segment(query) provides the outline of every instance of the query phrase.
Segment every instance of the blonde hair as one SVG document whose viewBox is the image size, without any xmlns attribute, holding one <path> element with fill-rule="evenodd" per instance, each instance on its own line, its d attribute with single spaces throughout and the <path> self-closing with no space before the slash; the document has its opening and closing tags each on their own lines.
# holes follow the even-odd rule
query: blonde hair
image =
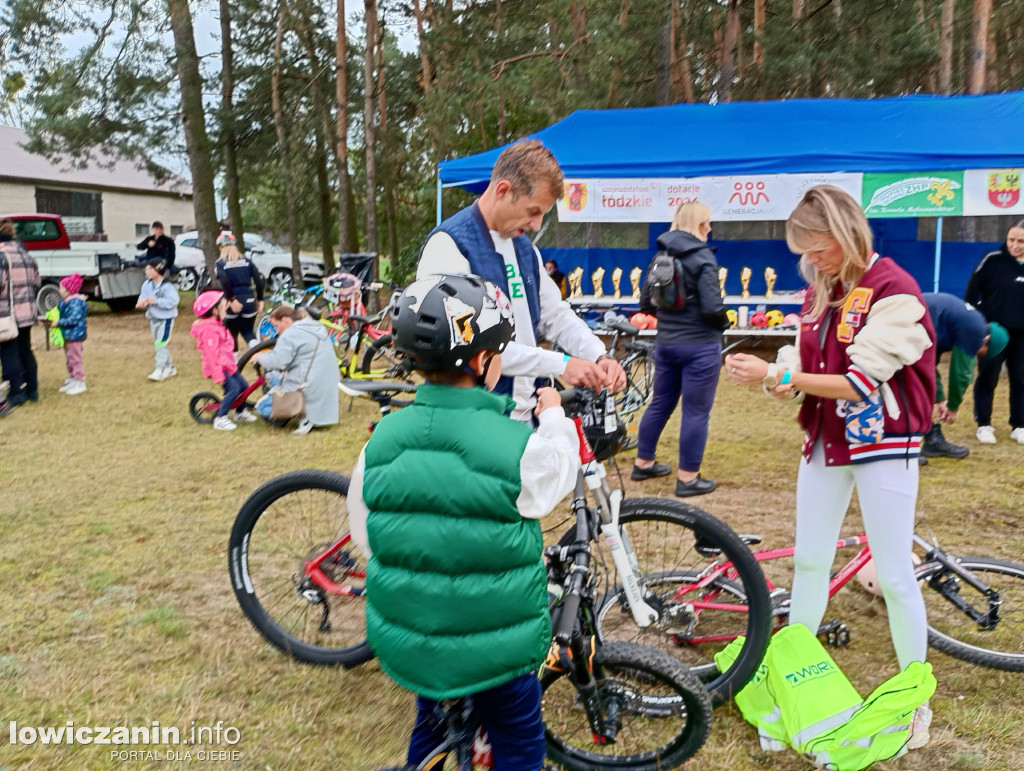
<svg viewBox="0 0 1024 771">
<path fill-rule="evenodd" d="M 873 236 L 867 219 L 860 206 L 850 194 L 838 187 L 831 185 L 819 185 L 809 189 L 786 221 L 786 242 L 791 251 L 801 256 L 799 267 L 801 274 L 811 287 L 812 295 L 811 318 L 820 318 L 828 306 L 839 307 L 845 302 L 848 293 L 865 272 L 873 252 Z M 833 237 L 839 244 L 843 257 L 838 275 L 825 275 L 809 264 L 805 253 L 824 237 Z M 835 300 L 830 300 L 838 285 L 844 290 L 842 296 Z"/>
<path fill-rule="evenodd" d="M 230 262 L 236 262 L 243 256 L 234 243 L 223 245 L 221 248 L 220 257 Z"/>
<path fill-rule="evenodd" d="M 524 140 L 512 144 L 501 153 L 493 167 L 491 181 L 492 185 L 503 179 L 510 183 L 510 192 L 515 200 L 523 196 L 532 196 L 538 188 L 544 186 L 552 197 L 557 200 L 563 196 L 564 175 L 554 155 L 538 140 Z"/>
<path fill-rule="evenodd" d="M 689 201 L 678 205 L 671 224 L 670 230 L 687 232 L 700 238 L 699 227 L 704 222 L 710 223 L 711 217 L 711 211 L 708 206 L 698 201 Z"/>
</svg>

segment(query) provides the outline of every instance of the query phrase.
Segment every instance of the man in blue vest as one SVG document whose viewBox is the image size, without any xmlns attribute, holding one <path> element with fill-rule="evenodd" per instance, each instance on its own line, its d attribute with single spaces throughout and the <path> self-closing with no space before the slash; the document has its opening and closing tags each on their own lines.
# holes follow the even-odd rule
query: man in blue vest
<svg viewBox="0 0 1024 771">
<path fill-rule="evenodd" d="M 552 153 L 537 140 L 525 140 L 509 146 L 497 159 L 489 185 L 476 202 L 447 219 L 429 235 L 421 251 L 417 271 L 418 279 L 433 274 L 476 274 L 496 284 L 510 299 L 516 323 L 516 336 L 503 355 L 503 377 L 494 391 L 511 395 L 517 404 L 512 417 L 526 421 L 531 420 L 536 378 L 560 377 L 569 384 L 622 391 L 627 379 L 621 366 L 608 354 L 604 344 L 562 298 L 560 290 L 544 268 L 542 257 L 526 233 L 540 230 L 544 216 L 563 194 L 563 174 Z M 540 339 L 558 345 L 566 354 L 538 348 Z"/>
</svg>

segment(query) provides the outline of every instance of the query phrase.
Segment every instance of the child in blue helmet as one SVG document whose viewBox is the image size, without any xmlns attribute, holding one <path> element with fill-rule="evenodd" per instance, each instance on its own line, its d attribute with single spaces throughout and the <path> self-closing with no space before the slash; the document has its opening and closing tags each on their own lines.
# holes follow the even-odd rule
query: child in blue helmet
<svg viewBox="0 0 1024 771">
<path fill-rule="evenodd" d="M 352 476 L 348 499 L 352 537 L 369 555 L 366 583 L 367 638 L 385 671 L 398 683 L 418 694 L 418 713 L 406 759 L 412 768 L 443 740 L 445 727 L 433 712 L 437 701 L 472 695 L 474 707 L 488 733 L 498 771 L 540 770 L 546 752 L 537 671 L 549 650 L 551 632 L 539 520 L 572 489 L 579 466 L 579 443 L 573 422 L 565 417 L 558 393 L 546 387 L 538 393 L 537 432 L 507 416 L 515 405 L 510 397 L 490 393 L 501 373 L 501 354 L 515 333 L 510 303 L 495 285 L 474 275 L 435 275 L 413 282 L 398 300 L 393 323 L 396 349 L 411 358 L 425 378 L 412 405 L 382 419 L 361 454 Z"/>
</svg>

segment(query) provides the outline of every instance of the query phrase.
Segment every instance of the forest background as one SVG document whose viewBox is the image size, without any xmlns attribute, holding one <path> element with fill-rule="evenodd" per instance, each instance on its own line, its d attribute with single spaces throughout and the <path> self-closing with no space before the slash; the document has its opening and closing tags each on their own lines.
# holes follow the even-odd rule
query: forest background
<svg viewBox="0 0 1024 771">
<path fill-rule="evenodd" d="M 1024 88 L 1024 4 L 1016 0 L 365 0 L 356 14 L 341 0 L 9 0 L 0 21 L 0 119 L 29 129 L 32 151 L 67 157 L 187 157 L 194 189 L 195 221 L 208 262 L 215 258 L 217 192 L 227 203 L 229 221 L 274 234 L 291 245 L 297 268 L 300 243 L 322 252 L 331 268 L 336 251 L 375 251 L 390 258 L 392 277 L 401 282 L 412 272 L 420 243 L 433 226 L 436 210 L 436 163 L 522 138 L 580 109 L 623 108 L 690 102 L 997 92 Z M 195 15 L 213 15 L 220 21 L 220 54 L 204 62 L 196 52 Z M 569 243 L 568 229 L 555 224 L 551 238 L 555 246 L 617 246 L 599 226 L 572 233 L 585 243 Z M 469 199 L 456 191 L 446 194 L 446 210 Z M 68 39 L 86 41 L 79 51 L 67 50 Z"/>
</svg>

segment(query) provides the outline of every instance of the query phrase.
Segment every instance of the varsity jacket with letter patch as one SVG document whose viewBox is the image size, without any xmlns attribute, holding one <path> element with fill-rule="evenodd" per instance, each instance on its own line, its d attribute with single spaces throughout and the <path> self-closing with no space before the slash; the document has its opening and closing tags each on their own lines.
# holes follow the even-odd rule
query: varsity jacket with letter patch
<svg viewBox="0 0 1024 771">
<path fill-rule="evenodd" d="M 922 435 L 930 428 L 935 384 L 935 332 L 916 281 L 892 260 L 874 255 L 867 271 L 839 308 L 829 307 L 820 319 L 809 318 L 812 296 L 805 300 L 798 343 L 801 371 L 820 374 L 844 374 L 861 398 L 857 402 L 806 396 L 797 419 L 806 432 L 804 455 L 809 458 L 816 440 L 822 440 L 827 465 L 834 466 L 891 458 L 917 458 Z"/>
</svg>

